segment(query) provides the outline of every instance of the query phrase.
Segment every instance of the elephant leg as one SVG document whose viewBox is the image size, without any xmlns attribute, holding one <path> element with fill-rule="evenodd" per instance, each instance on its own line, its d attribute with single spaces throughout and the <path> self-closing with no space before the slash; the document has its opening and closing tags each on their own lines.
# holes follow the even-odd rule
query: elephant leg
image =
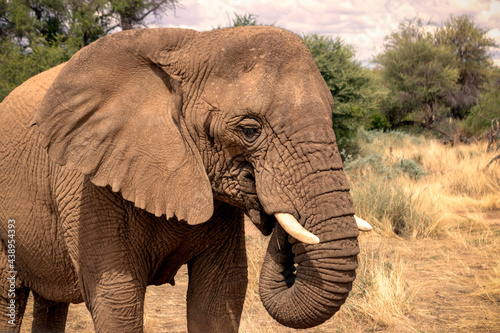
<svg viewBox="0 0 500 333">
<path fill-rule="evenodd" d="M 20 332 L 21 325 L 29 294 L 29 289 L 24 287 L 20 287 L 22 288 L 17 288 L 12 292 L 7 293 L 12 296 L 15 295 L 14 297 L 3 297 L 3 290 L 2 292 L 2 296 L 0 296 L 0 332 L 12 333 L 16 332 Z"/>
<path fill-rule="evenodd" d="M 33 314 L 32 333 L 44 333 L 48 332 L 55 333 L 65 331 L 66 320 L 69 307 L 69 303 L 56 302 L 48 300 L 33 292 L 34 298 Z"/>
<path fill-rule="evenodd" d="M 139 254 L 135 255 L 130 248 L 136 244 L 132 236 L 135 231 L 126 228 L 133 228 L 133 221 L 125 219 L 125 212 L 121 209 L 122 199 L 117 198 L 110 190 L 104 187 L 96 187 L 88 181 L 84 182 L 82 193 L 82 200 L 79 204 L 79 222 L 78 241 L 68 245 L 74 266 L 77 267 L 78 283 L 82 297 L 92 317 L 96 333 L 121 332 L 143 332 L 143 318 L 144 300 L 148 276 L 148 272 L 145 268 L 147 262 Z M 75 222 L 70 220 L 67 224 Z"/>
<path fill-rule="evenodd" d="M 188 262 L 189 278 L 189 283 L 187 297 L 187 311 L 188 329 L 189 333 L 208 332 L 238 332 L 248 280 L 247 273 L 247 264 L 243 226 L 243 218 L 240 213 L 236 219 L 229 221 L 231 225 L 225 227 L 234 228 L 234 233 L 228 237 L 213 237 L 220 240 L 219 244 Z M 227 231 L 219 231 L 227 234 Z"/>
<path fill-rule="evenodd" d="M 15 269 L 15 263 L 8 261 L 12 258 L 8 258 L 4 245 L 0 239 L 0 332 L 19 332 L 29 295 L 29 288 L 23 286 L 18 279 L 17 272 L 9 270 L 11 269 Z"/>
<path fill-rule="evenodd" d="M 111 332 L 126 332 L 143 333 L 143 320 L 144 300 L 146 288 L 136 280 L 129 276 L 114 272 L 104 273 L 97 284 L 93 282 L 88 283 L 85 288 L 85 302 L 92 316 L 96 332 L 100 333 Z"/>
</svg>

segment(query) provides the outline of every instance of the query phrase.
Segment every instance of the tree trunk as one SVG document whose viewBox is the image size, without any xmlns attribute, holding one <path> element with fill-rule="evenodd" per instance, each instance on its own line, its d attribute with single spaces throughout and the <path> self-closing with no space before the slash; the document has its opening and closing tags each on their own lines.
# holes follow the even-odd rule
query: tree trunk
<svg viewBox="0 0 500 333">
<path fill-rule="evenodd" d="M 134 23 L 133 17 L 124 13 L 120 13 L 120 18 L 121 26 L 122 30 L 129 30 L 133 29 L 133 21 Z"/>
</svg>

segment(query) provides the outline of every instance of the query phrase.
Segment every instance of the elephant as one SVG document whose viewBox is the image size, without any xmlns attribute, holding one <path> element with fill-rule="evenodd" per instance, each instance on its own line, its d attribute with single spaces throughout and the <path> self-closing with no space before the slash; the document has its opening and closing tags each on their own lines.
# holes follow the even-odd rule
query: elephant
<svg viewBox="0 0 500 333">
<path fill-rule="evenodd" d="M 346 300 L 356 275 L 359 231 L 354 216 L 353 204 L 332 126 L 333 98 L 306 45 L 295 33 L 272 27 L 238 27 L 202 32 L 186 29 L 157 28 L 122 31 L 101 38 L 77 52 L 68 62 L 41 73 L 19 86 L 1 103 L 0 144 L 0 332 L 19 332 L 29 292 L 34 296 L 32 332 L 64 332 L 69 304 L 85 302 L 97 332 L 142 332 L 144 299 L 147 285 L 173 284 L 177 270 L 184 264 L 188 265 L 187 318 L 189 332 L 238 332 L 248 279 L 243 216 L 247 215 L 264 235 L 271 235 L 260 277 L 259 292 L 264 306 L 276 321 L 293 329 L 317 326 L 332 317 Z"/>
</svg>

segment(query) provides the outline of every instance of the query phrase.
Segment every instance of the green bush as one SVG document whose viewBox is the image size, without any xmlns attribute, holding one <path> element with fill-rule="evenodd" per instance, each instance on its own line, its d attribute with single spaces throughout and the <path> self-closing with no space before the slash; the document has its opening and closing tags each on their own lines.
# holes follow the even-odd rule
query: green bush
<svg viewBox="0 0 500 333">
<path fill-rule="evenodd" d="M 2 79 L 0 82 L 0 102 L 14 89 L 32 76 L 36 75 L 61 63 L 68 60 L 76 50 L 68 47 L 63 44 L 58 44 L 50 45 L 40 38 L 37 42 L 33 42 L 30 48 L 26 50 L 16 44 L 6 41 L 0 41 L 0 76 Z"/>
<path fill-rule="evenodd" d="M 381 130 L 386 131 L 390 129 L 391 125 L 389 121 L 385 116 L 385 115 L 379 113 L 375 113 L 370 116 L 369 123 L 367 127 L 367 129 L 372 130 Z"/>
<path fill-rule="evenodd" d="M 398 162 L 394 164 L 393 165 L 393 169 L 400 171 L 400 172 L 408 174 L 411 178 L 415 180 L 419 180 L 421 177 L 425 175 L 425 173 L 422 167 L 415 161 L 411 159 L 407 159 L 403 158 Z"/>
<path fill-rule="evenodd" d="M 391 171 L 384 162 L 383 156 L 379 154 L 371 154 L 363 157 L 359 157 L 354 160 L 346 162 L 344 168 L 347 173 L 352 173 L 356 171 L 363 173 L 363 174 L 368 172 L 376 175 L 385 177 L 390 179 L 391 175 Z"/>
<path fill-rule="evenodd" d="M 470 113 L 462 125 L 464 132 L 468 135 L 479 135 L 491 128 L 491 121 L 496 118 L 496 119 L 500 119 L 500 91 L 499 93 L 500 83 L 499 86 L 493 87 L 483 95 L 479 103 L 472 108 Z"/>
</svg>

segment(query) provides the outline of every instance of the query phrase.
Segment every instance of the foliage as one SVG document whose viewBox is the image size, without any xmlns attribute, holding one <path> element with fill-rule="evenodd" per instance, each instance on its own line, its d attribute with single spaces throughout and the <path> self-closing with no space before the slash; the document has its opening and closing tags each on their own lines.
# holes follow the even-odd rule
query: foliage
<svg viewBox="0 0 500 333">
<path fill-rule="evenodd" d="M 70 23 L 67 35 L 75 39 L 76 46 L 80 48 L 88 45 L 102 36 L 107 34 L 117 27 L 116 21 L 112 13 L 108 11 L 106 1 L 102 0 L 90 0 L 86 1 L 76 0 L 71 0 L 68 9 L 71 14 L 67 19 Z"/>
<path fill-rule="evenodd" d="M 465 133 L 468 135 L 478 135 L 490 129 L 492 120 L 500 118 L 500 68 L 492 68 L 487 76 L 489 80 L 485 88 L 485 92 L 481 95 L 478 103 L 472 109 L 462 125 Z"/>
<path fill-rule="evenodd" d="M 445 114 L 449 103 L 449 95 L 457 89 L 456 83 L 459 75 L 458 62 L 451 48 L 447 45 L 435 46 L 432 33 L 427 32 L 421 20 L 413 20 L 400 25 L 399 31 L 393 33 L 386 39 L 385 52 L 376 57 L 375 62 L 383 68 L 383 73 L 387 86 L 393 93 L 388 96 L 383 111 L 393 128 L 403 125 L 405 120 L 410 120 L 429 125 Z"/>
<path fill-rule="evenodd" d="M 402 158 L 397 162 L 393 164 L 393 169 L 394 169 L 401 173 L 406 173 L 411 179 L 418 180 L 424 176 L 425 174 L 421 165 L 420 165 L 415 161 L 411 159 L 403 158 Z"/>
<path fill-rule="evenodd" d="M 80 48 L 85 46 L 118 28 L 125 30 L 142 25 L 145 18 L 150 14 L 156 14 L 167 9 L 174 9 L 179 0 L 164 0 L 160 1 L 142 0 L 44 0 L 40 1 L 24 0 L 0 0 L 0 69 L 2 80 L 0 84 L 0 101 L 14 88 L 28 78 L 67 60 Z"/>
<path fill-rule="evenodd" d="M 235 13 L 234 16 L 236 16 L 232 19 L 232 23 L 231 25 L 232 27 L 243 26 L 252 26 L 261 25 L 257 23 L 257 18 L 258 16 L 254 14 L 246 13 L 243 15 L 239 15 Z"/>
<path fill-rule="evenodd" d="M 120 21 L 120 27 L 124 30 L 128 30 L 140 26 L 144 26 L 143 22 L 148 15 L 152 14 L 164 13 L 167 9 L 174 10 L 178 4 L 178 0 L 110 0 L 109 2 L 110 13 Z"/>
<path fill-rule="evenodd" d="M 37 74 L 55 66 L 69 59 L 74 52 L 68 48 L 55 43 L 49 46 L 44 40 L 35 40 L 31 45 L 30 50 L 25 50 L 17 44 L 4 41 L 0 41 L 0 75 L 3 79 L 0 83 L 0 101 L 19 85 L 31 77 Z"/>
<path fill-rule="evenodd" d="M 391 128 L 391 124 L 385 115 L 384 115 L 380 113 L 375 113 L 371 115 L 369 119 L 369 123 L 367 125 L 367 129 L 372 130 L 388 130 Z"/>
<path fill-rule="evenodd" d="M 416 125 L 436 131 L 449 138 L 451 134 L 443 130 L 446 120 L 466 118 L 478 101 L 493 106 L 496 102 L 493 95 L 488 98 L 488 77 L 491 73 L 491 63 L 488 48 L 495 45 L 494 41 L 486 35 L 488 30 L 478 26 L 469 15 L 452 17 L 440 26 L 430 23 L 425 24 L 418 18 L 400 24 L 399 29 L 387 37 L 384 51 L 375 58 L 375 62 L 382 74 L 387 88 L 391 91 L 380 110 L 380 114 L 371 120 L 370 128 L 387 129 L 386 118 L 392 128 L 408 125 Z M 487 112 L 482 105 L 480 110 L 474 108 L 474 114 Z M 456 126 L 445 126 L 450 130 L 456 130 Z M 482 99 L 481 93 L 486 94 Z M 486 110 L 493 109 L 489 106 Z"/>
<path fill-rule="evenodd" d="M 452 48 L 454 53 L 459 60 L 459 77 L 457 82 L 461 88 L 452 94 L 452 112 L 454 117 L 459 118 L 463 118 L 467 115 L 470 108 L 478 102 L 480 93 L 483 89 L 483 85 L 487 82 L 487 72 L 490 65 L 490 55 L 487 48 L 496 46 L 494 40 L 486 35 L 489 31 L 481 27 L 475 23 L 472 17 L 468 15 L 464 15 L 456 17 L 452 15 L 444 24 L 441 28 L 437 29 L 435 35 L 436 45 L 448 45 Z"/>
<path fill-rule="evenodd" d="M 258 21 L 258 15 L 257 15 L 250 13 L 246 13 L 242 15 L 235 13 L 234 12 L 234 16 L 230 21 L 226 27 L 252 26 L 271 26 L 276 27 L 276 23 L 266 24 Z M 215 28 L 216 29 L 221 29 L 225 27 L 220 25 Z"/>
<path fill-rule="evenodd" d="M 334 39 L 316 34 L 303 35 L 304 41 L 309 48 L 315 60 L 317 66 L 331 92 L 334 99 L 333 122 L 333 128 L 336 134 L 340 152 L 351 153 L 356 149 L 352 144 L 352 138 L 356 135 L 357 129 L 361 127 L 367 117 L 376 111 L 382 99 L 380 90 L 376 89 L 375 80 L 370 70 L 362 67 L 360 63 L 356 61 L 353 47 L 344 43 L 340 37 Z"/>
<path fill-rule="evenodd" d="M 412 159 L 406 158 L 401 158 L 395 162 L 391 162 L 390 159 L 386 158 L 380 154 L 375 153 L 364 156 L 359 156 L 355 159 L 350 159 L 346 160 L 345 167 L 346 172 L 350 172 L 354 171 L 360 174 L 374 174 L 385 180 L 390 180 L 398 177 L 403 174 L 406 174 L 410 178 L 414 180 L 418 180 L 426 174 L 420 164 Z"/>
</svg>

